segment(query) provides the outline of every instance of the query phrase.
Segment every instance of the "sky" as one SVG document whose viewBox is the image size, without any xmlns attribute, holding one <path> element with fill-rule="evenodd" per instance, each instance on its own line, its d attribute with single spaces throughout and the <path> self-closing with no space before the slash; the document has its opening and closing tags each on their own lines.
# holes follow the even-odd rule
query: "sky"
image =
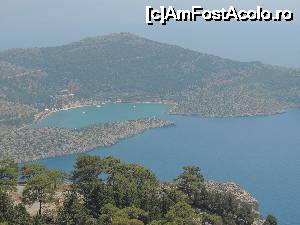
<svg viewBox="0 0 300 225">
<path fill-rule="evenodd" d="M 130 32 L 154 40 L 179 45 L 183 47 L 240 61 L 259 61 L 270 64 L 300 68 L 300 0 L 294 0 L 171 0 L 69 0 L 0 0 L 0 50 L 15 48 L 50 46 L 55 46 L 77 41 L 86 37 L 102 35 L 119 32 Z M 288 9 L 293 11 L 295 15 L 294 21 L 277 23 L 273 22 L 252 22 L 248 23 L 226 22 L 198 22 L 172 23 L 165 26 L 158 25 L 148 26 L 145 22 L 145 5 L 156 7 L 163 5 L 167 6 L 171 5 L 178 9 L 190 9 L 194 5 L 199 5 L 211 9 L 218 9 L 232 5 L 240 9 L 255 9 L 258 4 L 267 9 Z"/>
</svg>

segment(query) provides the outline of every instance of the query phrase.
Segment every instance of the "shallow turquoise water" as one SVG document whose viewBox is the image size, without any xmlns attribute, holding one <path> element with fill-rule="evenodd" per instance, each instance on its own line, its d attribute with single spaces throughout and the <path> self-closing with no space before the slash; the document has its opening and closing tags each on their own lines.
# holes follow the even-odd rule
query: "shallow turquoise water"
<svg viewBox="0 0 300 225">
<path fill-rule="evenodd" d="M 94 107 L 84 107 L 55 113 L 40 122 L 37 126 L 78 127 L 86 126 L 94 123 L 118 120 L 136 119 L 151 116 L 156 116 L 176 122 L 176 126 L 167 128 L 151 130 L 135 137 L 123 141 L 113 146 L 92 151 L 88 154 L 104 156 L 111 155 L 118 157 L 127 162 L 138 162 L 155 171 L 161 179 L 170 180 L 176 177 L 183 165 L 196 165 L 201 167 L 206 178 L 221 181 L 232 181 L 239 184 L 254 195 L 259 200 L 261 210 L 264 214 L 271 213 L 276 215 L 283 225 L 298 225 L 300 213 L 300 125 L 300 110 L 292 110 L 284 114 L 272 116 L 261 116 L 257 117 L 212 119 L 184 116 L 175 116 L 164 114 L 169 106 L 156 104 L 133 104 L 110 104 L 100 108 Z M 71 170 L 76 156 L 71 155 L 38 161 L 52 168 Z"/>
</svg>

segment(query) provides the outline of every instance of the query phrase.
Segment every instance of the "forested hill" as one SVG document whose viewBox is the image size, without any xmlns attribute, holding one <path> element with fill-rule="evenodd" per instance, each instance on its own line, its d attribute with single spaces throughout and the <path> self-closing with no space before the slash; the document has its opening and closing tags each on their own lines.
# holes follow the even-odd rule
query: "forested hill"
<svg viewBox="0 0 300 225">
<path fill-rule="evenodd" d="M 9 103 L 30 105 L 41 110 L 50 106 L 58 106 L 75 101 L 118 99 L 130 101 L 155 100 L 170 100 L 176 103 L 172 113 L 191 114 L 199 114 L 203 116 L 232 116 L 270 114 L 284 111 L 288 107 L 300 106 L 300 70 L 267 65 L 257 62 L 238 62 L 186 49 L 176 46 L 156 42 L 128 33 L 120 33 L 100 37 L 90 38 L 62 46 L 42 48 L 20 49 L 13 49 L 0 53 L 0 100 Z"/>
<path fill-rule="evenodd" d="M 20 167 L 11 160 L 0 160 L 0 224 L 11 225 L 277 225 L 277 219 L 270 214 L 264 221 L 257 210 L 257 201 L 248 193 L 233 183 L 219 183 L 205 180 L 199 167 L 191 166 L 184 166 L 182 172 L 175 178 L 173 182 L 159 181 L 154 173 L 138 164 L 127 164 L 113 157 L 102 158 L 98 156 L 80 155 L 76 161 L 73 172 L 68 174 L 58 170 L 50 170 L 39 164 L 29 163 Z M 18 184 L 18 180 L 23 182 Z"/>
</svg>

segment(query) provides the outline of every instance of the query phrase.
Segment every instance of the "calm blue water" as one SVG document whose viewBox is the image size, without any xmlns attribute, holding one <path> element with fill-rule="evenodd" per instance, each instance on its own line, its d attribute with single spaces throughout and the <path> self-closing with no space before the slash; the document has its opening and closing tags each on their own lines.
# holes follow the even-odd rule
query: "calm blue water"
<svg viewBox="0 0 300 225">
<path fill-rule="evenodd" d="M 163 114 L 169 108 L 165 105 L 153 104 L 137 104 L 135 110 L 132 104 L 111 104 L 100 108 L 94 107 L 84 107 L 55 113 L 40 122 L 37 126 L 80 127 L 99 122 L 140 118 L 157 115 L 161 118 L 171 120 L 177 123 L 175 127 L 151 130 L 135 137 L 128 139 L 108 148 L 98 149 L 88 154 L 104 156 L 112 155 L 118 157 L 127 162 L 135 162 L 140 163 L 153 170 L 161 179 L 170 180 L 176 177 L 183 165 L 196 165 L 201 167 L 206 178 L 221 181 L 232 181 L 238 183 L 259 200 L 262 214 L 272 213 L 278 217 L 281 225 L 298 225 L 300 213 L 300 125 L 300 110 L 292 110 L 287 113 L 273 116 L 259 117 L 213 119 L 183 116 L 174 116 Z M 52 168 L 71 170 L 75 159 L 73 155 L 38 161 Z"/>
</svg>

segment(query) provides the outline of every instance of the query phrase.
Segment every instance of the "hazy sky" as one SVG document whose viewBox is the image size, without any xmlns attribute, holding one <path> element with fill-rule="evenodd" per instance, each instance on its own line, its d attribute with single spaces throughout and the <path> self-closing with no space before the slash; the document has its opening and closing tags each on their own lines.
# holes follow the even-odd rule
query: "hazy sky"
<svg viewBox="0 0 300 225">
<path fill-rule="evenodd" d="M 300 0 L 237 0 L 233 1 L 223 0 L 175 0 L 171 1 L 163 0 L 64 0 L 0 0 L 0 50 L 18 47 L 53 46 L 71 42 L 90 36 L 102 35 L 114 32 L 128 31 L 152 39 L 178 45 L 195 50 L 210 53 L 228 58 L 246 61 L 258 60 L 267 63 L 289 66 L 300 67 L 300 22 L 299 18 Z M 179 9 L 189 9 L 193 5 L 200 5 L 205 8 L 216 9 L 233 5 L 241 9 L 252 9 L 259 5 L 269 9 L 289 9 L 295 12 L 295 22 L 283 23 L 265 23 L 257 22 L 245 23 L 211 22 L 185 23 L 173 23 L 166 26 L 155 25 L 150 27 L 145 24 L 145 5 L 157 6 L 162 5 L 172 5 Z"/>
</svg>

